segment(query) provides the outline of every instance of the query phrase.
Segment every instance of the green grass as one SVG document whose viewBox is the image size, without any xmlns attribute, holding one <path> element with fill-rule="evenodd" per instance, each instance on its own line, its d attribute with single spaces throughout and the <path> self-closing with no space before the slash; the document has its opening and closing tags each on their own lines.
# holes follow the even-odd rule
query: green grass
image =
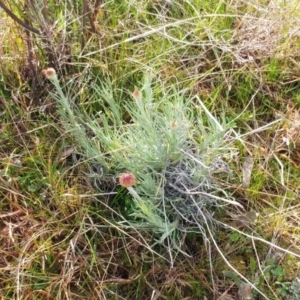
<svg viewBox="0 0 300 300">
<path fill-rule="evenodd" d="M 26 39 L 26 32 L 1 12 L 0 49 L 0 118 L 1 122 L 0 135 L 0 244 L 0 294 L 3 299 L 202 299 L 235 299 L 252 295 L 254 299 L 298 299 L 300 274 L 299 249 L 299 126 L 299 74 L 298 35 L 292 30 L 299 27 L 299 4 L 294 2 L 274 10 L 267 4 L 252 2 L 230 3 L 220 0 L 175 1 L 109 1 L 83 17 L 83 2 L 72 7 L 66 2 L 49 2 L 47 8 L 37 3 L 26 8 L 14 1 L 6 1 L 6 5 L 20 18 L 38 30 L 53 30 L 46 39 L 31 34 L 32 46 Z M 251 154 L 254 162 L 249 185 L 243 186 L 243 162 Z M 119 177 L 128 171 L 136 176 L 136 185 L 128 189 L 119 185 Z M 49 66 L 56 66 L 57 78 L 46 79 L 40 73 Z M 28 53 L 31 48 L 40 65 L 31 66 Z M 260 213 L 256 220 L 243 222 L 249 211 Z"/>
</svg>

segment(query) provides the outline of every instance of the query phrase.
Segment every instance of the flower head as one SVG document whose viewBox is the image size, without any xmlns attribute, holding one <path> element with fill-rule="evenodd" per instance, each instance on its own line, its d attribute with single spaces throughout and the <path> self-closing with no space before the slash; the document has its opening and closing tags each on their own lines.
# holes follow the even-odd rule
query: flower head
<svg viewBox="0 0 300 300">
<path fill-rule="evenodd" d="M 49 79 L 53 79 L 56 78 L 56 73 L 55 69 L 51 68 L 46 68 L 48 69 L 44 69 L 42 72 L 43 76 Z"/>
<path fill-rule="evenodd" d="M 135 89 L 133 93 L 132 94 L 133 98 L 136 100 L 141 98 L 142 94 L 139 90 Z"/>
<path fill-rule="evenodd" d="M 126 173 L 122 174 L 119 178 L 119 182 L 121 186 L 128 188 L 129 187 L 133 187 L 131 186 L 135 185 L 136 181 L 135 176 L 131 173 Z"/>
</svg>

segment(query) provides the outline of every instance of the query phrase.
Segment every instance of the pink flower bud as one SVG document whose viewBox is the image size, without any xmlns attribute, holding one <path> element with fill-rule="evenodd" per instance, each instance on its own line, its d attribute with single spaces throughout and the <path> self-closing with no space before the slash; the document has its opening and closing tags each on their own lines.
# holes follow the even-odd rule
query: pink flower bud
<svg viewBox="0 0 300 300">
<path fill-rule="evenodd" d="M 46 68 L 48 69 L 44 69 L 42 72 L 43 76 L 49 79 L 54 79 L 56 77 L 56 73 L 55 69 L 51 68 Z"/>
<path fill-rule="evenodd" d="M 142 95 L 140 91 L 136 89 L 135 89 L 133 93 L 132 94 L 132 95 L 135 100 L 140 99 Z"/>
<path fill-rule="evenodd" d="M 131 173 L 126 173 L 122 174 L 119 178 L 119 182 L 121 186 L 128 188 L 129 187 L 133 187 L 131 186 L 135 185 L 136 181 L 135 176 Z"/>
<path fill-rule="evenodd" d="M 177 124 L 174 122 L 172 122 L 171 125 L 171 129 L 176 129 L 177 128 Z"/>
</svg>

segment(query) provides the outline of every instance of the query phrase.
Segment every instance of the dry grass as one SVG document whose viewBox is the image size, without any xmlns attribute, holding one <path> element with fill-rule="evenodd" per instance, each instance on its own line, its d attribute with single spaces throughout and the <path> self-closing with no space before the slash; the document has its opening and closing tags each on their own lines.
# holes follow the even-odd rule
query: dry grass
<svg viewBox="0 0 300 300">
<path fill-rule="evenodd" d="M 290 46 L 299 44 L 299 32 L 300 26 L 299 19 L 300 5 L 295 1 L 289 1 L 287 4 L 282 1 L 270 1 L 268 5 L 263 7 L 255 5 L 251 6 L 251 11 L 242 16 L 238 21 L 236 25 L 236 49 L 234 53 L 237 63 L 241 64 L 252 63 L 259 59 L 274 58 L 279 59 L 298 56 L 296 49 Z"/>
</svg>

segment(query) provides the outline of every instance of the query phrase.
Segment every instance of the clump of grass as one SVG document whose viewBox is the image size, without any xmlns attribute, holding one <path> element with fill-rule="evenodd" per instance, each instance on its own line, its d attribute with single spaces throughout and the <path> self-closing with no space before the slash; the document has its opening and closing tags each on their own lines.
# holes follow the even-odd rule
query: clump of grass
<svg viewBox="0 0 300 300">
<path fill-rule="evenodd" d="M 111 172 L 117 175 L 121 172 L 127 171 L 136 174 L 139 183 L 136 189 L 143 199 L 133 216 L 139 220 L 134 226 L 142 228 L 152 228 L 162 234 L 162 240 L 169 236 L 174 230 L 179 228 L 183 231 L 189 231 L 189 225 L 193 228 L 201 223 L 199 219 L 206 218 L 213 221 L 213 212 L 207 212 L 227 204 L 239 205 L 235 201 L 227 199 L 228 195 L 215 184 L 213 177 L 216 172 L 230 175 L 230 169 L 224 158 L 229 158 L 233 156 L 234 148 L 226 146 L 230 138 L 225 127 L 220 124 L 208 111 L 198 97 L 194 100 L 185 100 L 184 94 L 173 90 L 157 96 L 153 94 L 150 74 L 145 76 L 141 90 L 136 89 L 132 94 L 132 98 L 123 106 L 118 104 L 114 98 L 112 90 L 108 90 L 109 86 L 94 87 L 93 95 L 98 98 L 101 107 L 107 107 L 104 112 L 99 112 L 96 116 L 85 113 L 77 108 L 73 109 L 69 106 L 70 101 L 63 93 L 56 76 L 49 76 L 59 93 L 56 97 L 60 105 L 60 114 L 66 130 L 75 138 L 78 150 L 89 160 L 93 160 L 103 167 L 106 172 Z M 122 116 L 126 113 L 130 119 L 129 123 L 124 123 Z M 205 126 L 203 117 L 208 122 Z M 93 96 L 88 96 L 93 102 Z M 203 223 L 200 227 L 203 232 Z M 85 134 L 89 131 L 90 135 Z"/>
</svg>

